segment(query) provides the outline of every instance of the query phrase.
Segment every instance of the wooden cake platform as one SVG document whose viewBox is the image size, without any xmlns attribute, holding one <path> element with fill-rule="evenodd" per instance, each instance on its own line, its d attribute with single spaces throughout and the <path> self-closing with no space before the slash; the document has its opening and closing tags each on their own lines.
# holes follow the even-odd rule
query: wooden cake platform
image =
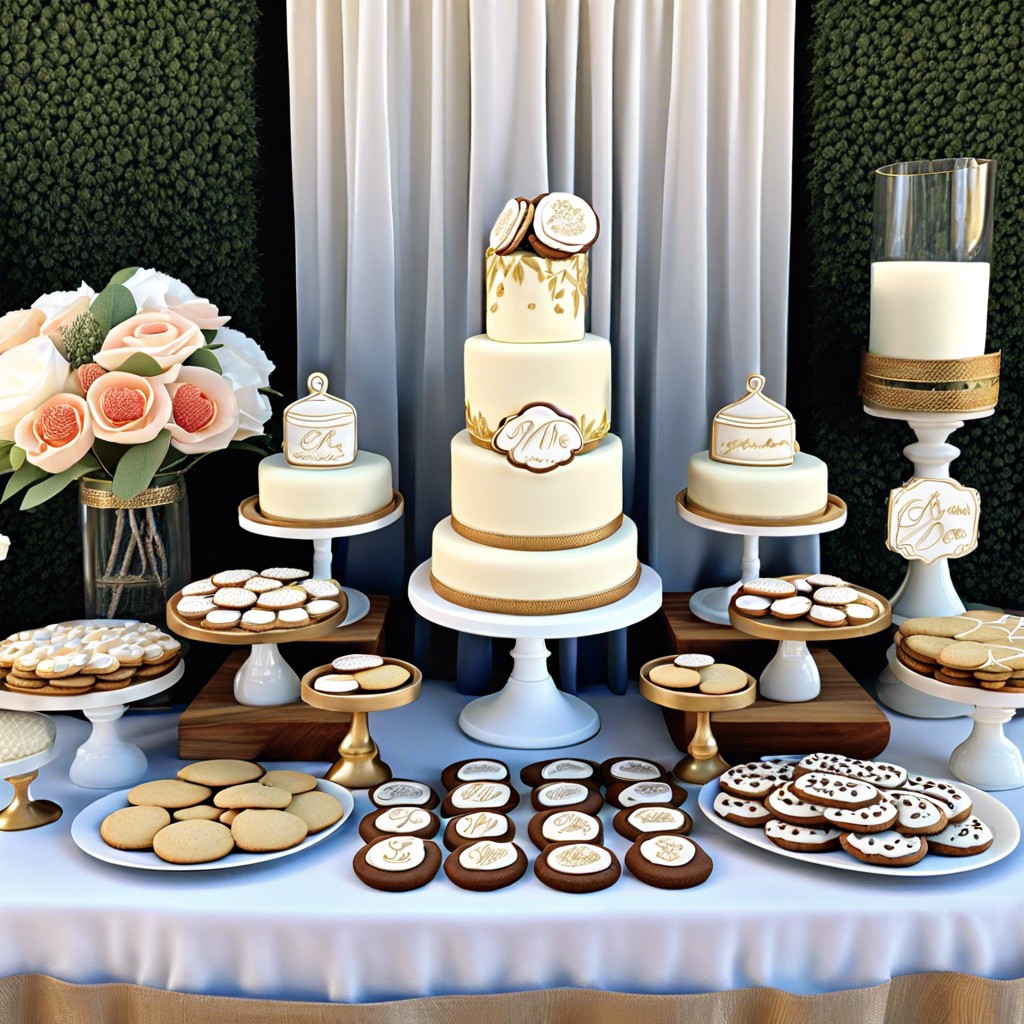
<svg viewBox="0 0 1024 1024">
<path fill-rule="evenodd" d="M 235 648 L 181 716 L 178 731 L 178 756 L 186 761 L 220 757 L 275 761 L 322 761 L 331 764 L 337 759 L 339 743 L 349 716 L 314 708 L 298 700 L 292 704 L 264 707 L 247 707 L 234 702 L 233 677 L 249 653 L 249 647 Z M 360 621 L 319 639 L 282 646 L 281 650 L 289 664 L 300 676 L 310 669 L 347 652 L 385 654 L 385 619 L 389 603 L 387 597 L 372 596 L 370 612 Z"/>
<path fill-rule="evenodd" d="M 779 703 L 759 698 L 751 706 L 739 710 L 712 714 L 712 727 L 723 757 L 732 764 L 771 754 L 804 753 L 822 749 L 865 758 L 875 757 L 889 744 L 890 721 L 872 698 L 825 645 L 811 644 L 810 649 L 821 676 L 821 695 L 805 703 Z M 707 623 L 693 615 L 688 606 L 689 593 L 673 593 L 664 595 L 662 614 L 675 653 L 704 652 L 758 676 L 779 646 L 773 641 L 758 640 L 727 626 Z M 663 708 L 666 725 L 677 748 L 685 750 L 695 727 L 696 715 Z"/>
</svg>

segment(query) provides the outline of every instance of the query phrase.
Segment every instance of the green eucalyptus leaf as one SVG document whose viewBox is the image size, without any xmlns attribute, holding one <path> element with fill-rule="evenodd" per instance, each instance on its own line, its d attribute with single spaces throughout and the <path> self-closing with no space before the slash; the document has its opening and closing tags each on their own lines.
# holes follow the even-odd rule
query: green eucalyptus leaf
<svg viewBox="0 0 1024 1024">
<path fill-rule="evenodd" d="M 26 453 L 24 449 L 12 443 L 8 453 L 11 466 L 15 471 L 19 470 L 25 464 L 26 458 Z"/>
<path fill-rule="evenodd" d="M 108 333 L 112 328 L 136 315 L 137 310 L 135 301 L 130 291 L 121 284 L 110 284 L 97 295 L 90 307 L 90 311 L 99 323 L 104 334 Z"/>
<path fill-rule="evenodd" d="M 284 398 L 283 394 L 276 390 L 268 386 L 258 388 L 260 394 L 278 398 Z"/>
<path fill-rule="evenodd" d="M 213 343 L 220 329 L 215 329 L 211 330 L 207 329 L 201 329 L 201 332 L 207 344 Z"/>
<path fill-rule="evenodd" d="M 199 349 L 195 352 L 185 361 L 184 365 L 201 367 L 214 371 L 219 375 L 223 375 L 223 370 L 215 354 L 205 347 Z"/>
<path fill-rule="evenodd" d="M 93 456 L 87 455 L 75 465 L 32 486 L 27 490 L 20 506 L 22 510 L 27 510 L 43 503 L 59 493 L 71 483 L 83 476 L 99 468 L 99 463 Z"/>
<path fill-rule="evenodd" d="M 140 269 L 137 267 L 127 267 L 115 273 L 110 279 L 109 284 L 114 285 L 122 285 L 133 276 Z"/>
<path fill-rule="evenodd" d="M 159 363 L 151 356 L 142 352 L 135 352 L 117 369 L 121 372 L 131 373 L 138 376 L 149 377 L 156 376 L 164 372 Z"/>
<path fill-rule="evenodd" d="M 123 501 L 130 500 L 148 487 L 167 454 L 172 434 L 167 430 L 162 430 L 151 441 L 131 446 L 121 458 L 114 473 L 112 490 L 115 497 Z"/>
<path fill-rule="evenodd" d="M 112 477 L 121 458 L 130 450 L 129 446 L 107 441 L 96 437 L 93 443 L 92 450 L 99 461 L 102 469 Z"/>
<path fill-rule="evenodd" d="M 30 463 L 26 463 L 14 472 L 9 478 L 0 503 L 6 502 L 10 498 L 25 488 L 49 475 L 46 471 Z"/>
</svg>

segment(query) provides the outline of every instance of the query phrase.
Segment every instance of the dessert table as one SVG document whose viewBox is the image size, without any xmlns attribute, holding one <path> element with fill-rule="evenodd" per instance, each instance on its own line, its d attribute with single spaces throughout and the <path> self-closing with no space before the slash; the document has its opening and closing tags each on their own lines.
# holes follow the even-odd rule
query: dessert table
<svg viewBox="0 0 1024 1024">
<path fill-rule="evenodd" d="M 949 1020 L 1016 1020 L 1024 1004 L 1024 932 L 1024 848 L 977 872 L 914 880 L 837 871 L 771 856 L 717 829 L 699 812 L 694 790 L 684 806 L 694 815 L 693 837 L 713 857 L 714 873 L 698 888 L 673 892 L 645 887 L 626 872 L 613 888 L 581 897 L 546 889 L 531 873 L 508 889 L 486 894 L 459 890 L 441 874 L 414 893 L 385 894 L 361 885 L 352 872 L 359 819 L 371 809 L 364 792 L 355 792 L 355 814 L 333 836 L 300 855 L 231 870 L 167 873 L 118 867 L 88 857 L 71 842 L 71 822 L 98 793 L 71 785 L 66 769 L 89 724 L 58 715 L 58 760 L 41 771 L 35 792 L 64 806 L 63 819 L 43 829 L 0 835 L 0 1007 L 40 1002 L 67 1011 L 88 1006 L 145 1007 L 146 1019 L 250 1019 L 257 999 L 261 1021 L 390 1021 L 535 1020 L 555 1011 L 590 1021 L 764 1020 L 883 1021 L 899 1006 L 905 1021 L 942 1002 Z M 457 759 L 493 755 L 517 770 L 542 753 L 485 747 L 461 733 L 456 720 L 467 699 L 446 684 L 427 680 L 420 701 L 382 715 L 375 731 L 397 774 L 439 785 L 440 768 Z M 571 749 L 572 755 L 597 760 L 617 754 L 651 757 L 670 767 L 678 759 L 657 707 L 641 699 L 634 683 L 622 698 L 599 689 L 586 693 L 605 723 L 598 736 Z M 948 752 L 970 728 L 963 720 L 923 721 L 892 714 L 892 741 L 884 756 L 923 773 L 946 775 Z M 176 712 L 141 712 L 125 717 L 123 731 L 146 749 L 152 779 L 176 772 Z M 527 798 L 514 813 L 518 840 L 533 858 L 525 828 L 531 813 Z M 605 807 L 606 843 L 622 858 L 629 844 L 609 827 L 614 808 Z M 996 794 L 1020 818 L 1024 813 L 1024 790 Z M 1024 727 L 1019 718 L 1005 727 L 1018 743 Z M 322 775 L 327 764 L 292 763 Z M 966 1006 L 985 1016 L 956 1016 Z"/>
</svg>

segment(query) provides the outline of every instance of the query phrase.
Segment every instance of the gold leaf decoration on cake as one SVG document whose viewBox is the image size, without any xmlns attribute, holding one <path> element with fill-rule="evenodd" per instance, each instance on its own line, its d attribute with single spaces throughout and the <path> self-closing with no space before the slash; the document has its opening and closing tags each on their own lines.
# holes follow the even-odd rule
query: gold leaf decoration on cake
<svg viewBox="0 0 1024 1024">
<path fill-rule="evenodd" d="M 466 415 L 466 425 L 471 435 L 482 440 L 489 442 L 493 435 L 493 431 L 489 426 L 486 419 L 482 413 L 473 414 L 468 400 L 465 405 Z"/>
<path fill-rule="evenodd" d="M 510 279 L 520 286 L 524 281 L 524 267 L 537 275 L 538 283 L 547 286 L 553 307 L 558 303 L 557 313 L 566 311 L 559 300 L 567 298 L 567 291 L 572 297 L 573 316 L 578 317 L 587 300 L 586 258 L 584 254 L 561 260 L 553 260 L 519 252 L 504 257 L 499 255 L 492 249 L 487 249 L 485 285 L 488 296 L 502 297 L 504 293 L 503 282 Z M 496 310 L 496 303 L 490 306 L 492 312 Z M 583 269 L 583 274 L 577 274 L 577 269 Z"/>
<path fill-rule="evenodd" d="M 580 428 L 585 443 L 599 440 L 605 437 L 608 433 L 610 429 L 610 425 L 607 410 L 604 410 L 600 419 L 596 421 L 590 419 L 584 415 L 580 417 Z"/>
</svg>

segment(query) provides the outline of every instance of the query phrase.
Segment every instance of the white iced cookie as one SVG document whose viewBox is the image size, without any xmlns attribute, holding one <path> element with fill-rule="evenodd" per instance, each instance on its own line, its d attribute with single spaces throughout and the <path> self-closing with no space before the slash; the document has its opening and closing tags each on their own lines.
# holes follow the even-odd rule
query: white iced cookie
<svg viewBox="0 0 1024 1024">
<path fill-rule="evenodd" d="M 359 683 L 353 676 L 339 673 L 329 673 L 317 678 L 313 684 L 313 688 L 318 691 L 329 694 L 343 694 L 359 690 Z"/>
<path fill-rule="evenodd" d="M 696 653 L 687 653 L 679 655 L 675 658 L 674 663 L 676 666 L 694 669 L 698 669 L 708 667 L 714 664 L 714 658 L 709 655 Z"/>
<path fill-rule="evenodd" d="M 595 212 L 589 204 L 577 196 L 562 192 L 550 192 L 537 202 L 533 216 L 531 243 L 537 249 L 534 238 L 541 243 L 540 249 L 552 250 L 554 255 L 569 255 L 586 251 L 595 241 L 599 232 L 599 223 Z"/>
<path fill-rule="evenodd" d="M 423 840 L 417 837 L 406 836 L 399 838 L 388 839 L 374 844 L 367 849 L 365 857 L 367 864 L 379 870 L 391 872 L 400 872 L 414 869 L 423 863 L 426 855 Z"/>
<path fill-rule="evenodd" d="M 377 655 L 367 654 L 348 654 L 335 658 L 332 662 L 332 667 L 341 672 L 354 672 L 378 667 L 384 664 L 383 659 Z"/>
</svg>

